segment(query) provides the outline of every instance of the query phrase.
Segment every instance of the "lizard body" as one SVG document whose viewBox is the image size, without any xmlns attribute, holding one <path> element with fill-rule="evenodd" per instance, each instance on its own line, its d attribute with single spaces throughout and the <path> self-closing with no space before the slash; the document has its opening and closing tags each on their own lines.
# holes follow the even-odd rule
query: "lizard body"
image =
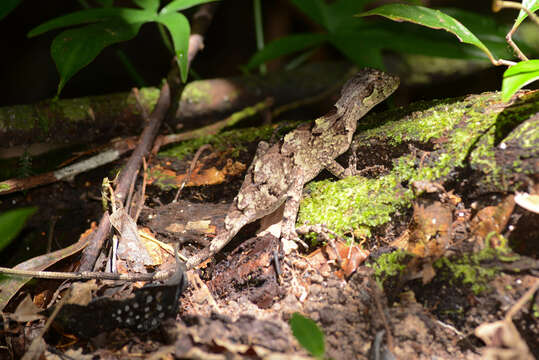
<svg viewBox="0 0 539 360">
<path fill-rule="evenodd" d="M 249 167 L 240 191 L 232 203 L 225 219 L 225 230 L 216 236 L 209 247 L 190 259 L 187 265 L 190 268 L 220 251 L 245 225 L 272 213 L 285 203 L 281 237 L 286 240 L 293 232 L 301 194 L 304 184 L 316 177 L 323 169 L 327 169 L 336 176 L 341 178 L 348 174 L 343 167 L 334 160 L 348 150 L 359 119 L 365 115 L 370 109 L 390 96 L 398 88 L 399 81 L 397 77 L 372 69 L 364 69 L 347 82 L 341 91 L 341 97 L 337 102 L 333 111 L 315 120 L 313 124 L 302 125 L 285 135 L 281 142 L 271 145 L 265 142 L 260 142 L 253 161 Z"/>
</svg>

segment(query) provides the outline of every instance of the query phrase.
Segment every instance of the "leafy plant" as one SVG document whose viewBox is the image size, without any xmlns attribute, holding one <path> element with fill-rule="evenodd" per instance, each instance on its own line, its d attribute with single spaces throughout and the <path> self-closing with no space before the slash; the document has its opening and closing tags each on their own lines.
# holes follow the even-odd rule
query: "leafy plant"
<svg viewBox="0 0 539 360">
<path fill-rule="evenodd" d="M 455 58 L 472 59 L 486 59 L 482 52 L 463 47 L 455 47 L 452 39 L 446 35 L 411 26 L 403 30 L 403 24 L 395 25 L 369 21 L 365 19 L 352 16 L 362 10 L 371 0 L 338 0 L 328 4 L 323 0 L 291 0 L 298 8 L 323 28 L 324 32 L 294 34 L 274 41 L 268 44 L 251 58 L 246 67 L 251 69 L 273 58 L 299 51 L 307 50 L 326 43 L 331 44 L 347 57 L 360 66 L 371 66 L 383 69 L 382 56 L 382 50 L 392 50 L 398 52 Z M 451 14 L 473 29 L 481 43 L 485 44 L 498 56 L 511 56 L 506 47 L 504 37 L 506 32 L 490 18 L 477 14 L 460 10 L 452 9 Z"/>
<path fill-rule="evenodd" d="M 502 99 L 505 103 L 521 88 L 535 81 L 539 80 L 539 60 L 529 60 L 520 62 L 511 67 L 504 72 L 502 86 Z"/>
<path fill-rule="evenodd" d="M 26 221 L 30 216 L 36 212 L 37 208 L 35 207 L 27 207 L 8 211 L 0 214 L 0 251 L 10 243 L 17 235 L 21 230 Z"/>
<path fill-rule="evenodd" d="M 98 54 L 107 46 L 134 38 L 143 24 L 153 22 L 164 25 L 172 38 L 172 43 L 183 82 L 187 81 L 188 61 L 187 56 L 190 27 L 187 18 L 179 12 L 188 8 L 216 0 L 173 0 L 159 10 L 160 0 L 132 0 L 140 9 L 117 7 L 112 7 L 112 1 L 101 0 L 102 8 L 88 9 L 71 13 L 48 21 L 31 30 L 28 34 L 30 38 L 55 29 L 80 25 L 82 26 L 63 31 L 53 39 L 51 47 L 51 54 L 60 75 L 60 81 L 58 86 L 57 95 L 61 92 L 67 81 L 79 71 L 93 61 Z"/>
<path fill-rule="evenodd" d="M 338 0 L 328 4 L 323 0 L 291 0 L 295 5 L 315 22 L 324 28 L 324 32 L 295 34 L 271 42 L 251 58 L 246 67 L 251 69 L 269 60 L 288 54 L 329 43 L 358 65 L 384 68 L 382 61 L 382 50 L 393 50 L 399 52 L 452 58 L 473 59 L 488 59 L 495 65 L 505 65 L 512 66 L 516 63 L 502 58 L 511 58 L 515 55 L 508 50 L 505 38 L 507 33 L 508 42 L 522 61 L 529 61 L 511 39 L 512 35 L 527 16 L 532 16 L 536 22 L 533 12 L 539 8 L 539 0 L 523 0 L 522 4 L 505 1 L 494 0 L 493 10 L 497 10 L 502 7 L 511 7 L 522 8 L 510 32 L 500 27 L 492 18 L 469 12 L 455 9 L 435 10 L 416 5 L 402 4 L 388 4 L 363 13 L 360 12 L 370 0 Z M 538 79 L 538 65 L 532 60 L 505 73 L 502 88 L 503 100 L 507 101 L 518 89 Z M 363 18 L 371 15 L 379 15 L 400 22 L 408 22 L 435 29 L 442 29 L 456 36 L 461 42 L 474 45 L 476 49 L 469 47 L 456 47 L 451 37 L 440 32 L 422 31 L 404 24 L 393 26 L 387 24 L 367 23 Z M 525 43 L 521 44 L 524 49 L 531 48 Z"/>
<path fill-rule="evenodd" d="M 6 16 L 18 6 L 22 0 L 3 0 L 0 5 L 0 20 L 4 18 Z"/>
<path fill-rule="evenodd" d="M 400 4 L 388 4 L 358 15 L 362 17 L 372 15 L 379 15 L 397 21 L 405 21 L 436 29 L 443 29 L 455 35 L 461 42 L 470 44 L 475 46 L 487 55 L 490 61 L 495 65 L 506 65 L 511 66 L 504 74 L 502 86 L 502 97 L 503 101 L 508 101 L 514 93 L 524 86 L 539 79 L 539 60 L 528 60 L 512 40 L 512 35 L 516 30 L 522 21 L 529 15 L 539 24 L 539 21 L 532 12 L 539 10 L 539 0 L 524 0 L 522 4 L 495 0 L 493 4 L 493 9 L 497 10 L 509 3 L 516 4 L 521 11 L 507 37 L 509 43 L 519 57 L 523 61 L 519 63 L 501 59 L 496 59 L 487 46 L 476 37 L 473 32 L 453 17 L 440 11 L 419 6 Z"/>
<path fill-rule="evenodd" d="M 308 318 L 307 318 L 296 312 L 292 316 L 289 322 L 294 336 L 303 348 L 307 350 L 312 356 L 318 359 L 323 359 L 325 354 L 325 350 L 324 335 L 320 329 L 314 321 Z"/>
</svg>

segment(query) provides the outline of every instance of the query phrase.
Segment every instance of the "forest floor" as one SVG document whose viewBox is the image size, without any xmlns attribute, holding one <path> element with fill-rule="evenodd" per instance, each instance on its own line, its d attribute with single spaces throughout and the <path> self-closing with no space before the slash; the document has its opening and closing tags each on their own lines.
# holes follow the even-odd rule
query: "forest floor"
<svg viewBox="0 0 539 360">
<path fill-rule="evenodd" d="M 143 333 L 124 328 L 112 329 L 89 339 L 71 334 L 55 324 L 45 335 L 46 359 L 64 359 L 191 358 L 206 359 L 309 358 L 292 333 L 288 322 L 296 311 L 315 321 L 325 335 L 326 357 L 337 359 L 391 359 L 389 352 L 399 359 L 506 359 L 539 357 L 539 298 L 526 293 L 539 282 L 538 242 L 539 236 L 539 215 L 516 205 L 512 187 L 504 183 L 497 189 L 485 168 L 473 164 L 482 155 L 457 147 L 444 147 L 458 133 L 447 129 L 426 141 L 411 138 L 398 145 L 385 140 L 373 145 L 371 128 L 360 130 L 354 150 L 363 158 L 363 168 L 379 164 L 383 168 L 365 176 L 365 181 L 387 179 L 393 171 L 408 169 L 396 163 L 406 155 L 415 159 L 412 169 L 435 169 L 449 152 L 466 152 L 467 165 L 453 164 L 445 175 L 414 183 L 413 194 L 407 192 L 413 185 L 402 179 L 389 196 L 406 202 L 391 205 L 390 218 L 366 228 L 356 225 L 346 232 L 332 226 L 338 235 L 336 241 L 320 241 L 284 257 L 279 254 L 279 240 L 269 231 L 255 234 L 268 226 L 259 222 L 245 227 L 217 258 L 188 273 L 189 285 L 180 298 L 178 316 L 164 320 L 159 327 Z M 202 155 L 177 203 L 172 201 L 192 162 L 194 150 L 181 157 L 167 153 L 150 160 L 145 203 L 139 218 L 139 229 L 169 245 L 181 243 L 180 252 L 188 257 L 207 244 L 222 229 L 228 206 L 241 186 L 244 169 L 249 165 L 258 141 L 250 139 L 237 149 L 225 142 Z M 12 267 L 22 260 L 45 252 L 51 228 L 54 234 L 53 249 L 66 247 L 102 215 L 101 181 L 122 165 L 121 161 L 75 177 L 74 181 L 57 183 L 3 197 L 0 210 L 32 204 L 40 209 L 30 220 L 23 236 L 26 242 L 11 245 L 2 252 L 1 263 Z M 360 185 L 334 181 L 324 172 L 304 191 L 303 210 L 315 203 L 320 212 L 335 212 L 342 215 L 368 205 L 322 205 L 315 201 L 348 196 L 325 190 L 337 182 L 349 197 L 360 196 L 346 189 Z M 0 356 L 19 358 L 44 326 L 44 319 L 31 322 L 5 323 Z M 12 300 L 7 310 L 14 311 L 25 294 L 31 294 L 34 304 L 44 307 L 53 299 L 60 280 L 37 280 L 26 285 Z M 517 178 L 526 178 L 527 190 L 538 191 L 537 146 L 532 155 L 495 156 L 501 169 L 516 157 L 533 167 L 507 181 L 515 185 Z M 399 116 L 414 121 L 442 105 L 447 113 L 452 102 L 422 105 Z M 77 254 L 55 264 L 53 269 L 67 271 L 77 268 Z M 528 101 L 526 120 L 534 118 L 539 103 L 536 92 Z M 80 327 L 97 327 L 98 315 L 81 317 Z M 488 108 L 496 101 L 488 98 L 479 105 L 474 98 L 466 106 Z M 174 261 L 162 248 L 151 250 L 163 259 L 155 264 Z M 472 116 L 466 111 L 453 127 L 462 129 Z M 316 218 L 302 211 L 298 221 L 316 223 Z M 110 313 L 121 309 L 122 300 L 108 302 Z M 351 235 L 361 242 L 361 247 L 342 241 Z M 367 202 L 382 201 L 369 191 Z M 480 338 L 477 327 L 490 335 Z M 480 147 L 481 139 L 466 141 Z M 524 147 L 515 147 L 515 153 L 523 154 Z M 389 114 L 373 115 L 372 121 Z M 505 142 L 512 144 L 508 130 Z M 190 144 L 195 151 L 200 143 Z M 386 190 L 379 186 L 378 196 Z M 99 296 L 112 296 L 102 291 Z M 524 142 L 524 134 L 516 137 Z"/>
</svg>

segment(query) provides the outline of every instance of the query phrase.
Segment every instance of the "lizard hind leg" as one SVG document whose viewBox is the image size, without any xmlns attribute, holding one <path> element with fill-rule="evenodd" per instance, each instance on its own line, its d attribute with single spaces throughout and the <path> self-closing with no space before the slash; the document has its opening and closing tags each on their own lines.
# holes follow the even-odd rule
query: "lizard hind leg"
<svg viewBox="0 0 539 360">
<path fill-rule="evenodd" d="M 299 239 L 295 230 L 295 225 L 300 203 L 304 182 L 303 170 L 295 168 L 291 175 L 294 180 L 289 189 L 287 199 L 284 206 L 283 219 L 281 229 L 281 237 L 282 247 L 285 254 L 288 254 L 297 249 L 296 239 Z"/>
</svg>

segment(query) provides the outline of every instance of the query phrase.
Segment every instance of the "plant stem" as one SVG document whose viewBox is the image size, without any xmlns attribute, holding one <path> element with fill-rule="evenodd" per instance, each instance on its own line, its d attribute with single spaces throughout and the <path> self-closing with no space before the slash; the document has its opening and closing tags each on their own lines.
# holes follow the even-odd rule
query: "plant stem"
<svg viewBox="0 0 539 360">
<path fill-rule="evenodd" d="M 527 8 L 525 7 L 520 3 L 512 1 L 494 1 L 493 6 L 493 11 L 497 12 L 498 11 L 504 8 L 511 8 L 521 10 L 527 13 L 528 15 L 535 23 L 539 25 L 539 17 Z"/>
<path fill-rule="evenodd" d="M 255 27 L 257 48 L 260 52 L 264 47 L 264 38 L 262 18 L 261 0 L 253 0 L 254 13 Z M 266 74 L 267 68 L 265 64 L 261 64 L 259 67 L 259 70 L 262 75 Z"/>
</svg>

